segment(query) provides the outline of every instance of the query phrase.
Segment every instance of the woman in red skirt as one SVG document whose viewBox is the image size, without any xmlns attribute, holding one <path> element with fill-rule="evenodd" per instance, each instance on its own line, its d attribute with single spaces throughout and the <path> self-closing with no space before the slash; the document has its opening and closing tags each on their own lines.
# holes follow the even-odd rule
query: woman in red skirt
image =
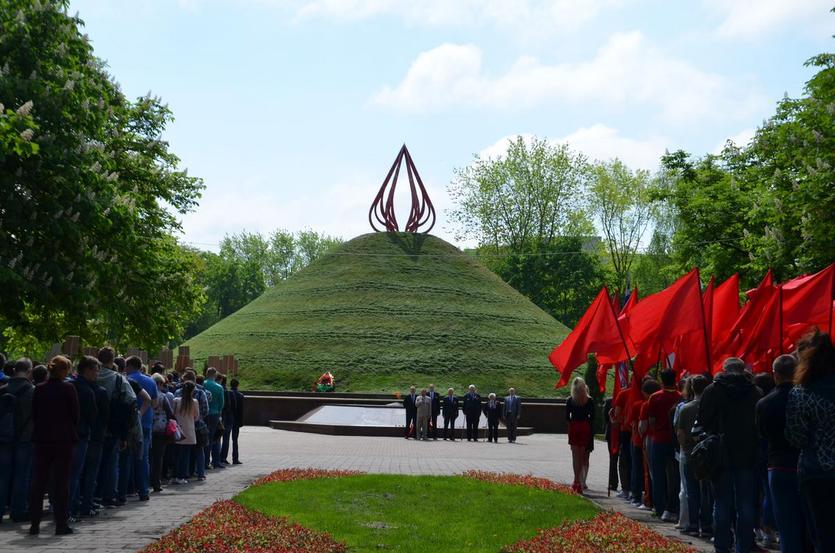
<svg viewBox="0 0 835 553">
<path fill-rule="evenodd" d="M 574 482 L 571 488 L 578 493 L 582 493 L 586 474 L 588 469 L 586 462 L 588 449 L 593 439 L 593 430 L 595 407 L 594 402 L 589 395 L 587 385 L 581 377 L 577 377 L 572 381 L 571 395 L 566 404 L 566 419 L 568 423 L 568 436 L 571 449 L 574 475 Z"/>
</svg>

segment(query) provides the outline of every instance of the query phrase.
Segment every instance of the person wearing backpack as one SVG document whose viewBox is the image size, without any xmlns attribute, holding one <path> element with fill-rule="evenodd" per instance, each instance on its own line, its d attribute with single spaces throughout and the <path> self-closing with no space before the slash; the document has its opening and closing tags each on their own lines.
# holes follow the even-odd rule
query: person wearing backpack
<svg viewBox="0 0 835 553">
<path fill-rule="evenodd" d="M 70 381 L 75 387 L 81 415 L 77 430 L 78 438 L 75 448 L 71 471 L 69 493 L 71 522 L 76 522 L 79 514 L 79 488 L 82 474 L 85 463 L 91 430 L 98 417 L 95 388 L 99 367 L 99 361 L 94 357 L 84 356 L 77 365 L 77 376 Z"/>
<path fill-rule="evenodd" d="M 71 362 L 64 356 L 58 355 L 51 360 L 48 367 L 50 377 L 47 382 L 35 388 L 32 401 L 33 437 L 34 448 L 32 478 L 29 493 L 30 535 L 39 535 L 43 509 L 43 497 L 48 488 L 54 518 L 56 535 L 72 534 L 73 530 L 68 526 L 69 477 L 74 447 L 78 439 L 77 432 L 80 416 L 78 399 L 75 387 L 65 380 L 71 368 Z"/>
<path fill-rule="evenodd" d="M 708 538 L 713 535 L 712 526 L 712 495 L 708 481 L 701 481 L 694 475 L 690 465 L 690 453 L 695 443 L 691 431 L 696 421 L 703 392 L 710 383 L 704 375 L 695 375 L 689 380 L 693 395 L 693 399 L 682 406 L 675 425 L 676 434 L 680 447 L 684 477 L 682 485 L 686 488 L 688 507 L 688 525 L 681 530 L 683 534 Z"/>
<path fill-rule="evenodd" d="M 745 371 L 744 361 L 737 358 L 727 358 L 723 364 L 723 369 L 703 392 L 699 408 L 698 421 L 707 434 L 719 436 L 721 443 L 718 465 L 713 472 L 712 480 L 714 491 L 714 545 L 716 553 L 728 553 L 731 546 L 731 521 L 735 518 L 735 548 L 737 553 L 747 553 L 752 549 L 755 518 L 756 481 L 754 472 L 758 451 L 758 433 L 755 420 L 756 405 L 761 397 L 761 392 L 753 383 L 751 375 Z"/>
<path fill-rule="evenodd" d="M 119 452 L 126 447 L 127 435 L 131 413 L 135 408 L 136 396 L 126 379 L 117 371 L 114 363 L 115 353 L 112 347 L 104 347 L 98 351 L 98 359 L 101 365 L 97 380 L 97 384 L 106 390 L 110 404 L 110 415 L 105 434 L 98 480 L 99 495 L 102 499 L 102 505 L 110 508 L 125 504 L 117 498 L 117 490 L 119 479 Z"/>
<path fill-rule="evenodd" d="M 97 384 L 97 380 L 100 369 L 100 364 L 95 372 L 96 377 L 89 383 L 95 394 L 97 411 L 98 415 L 91 426 L 79 492 L 80 499 L 78 509 L 79 516 L 90 517 L 98 515 L 98 511 L 94 506 L 93 498 L 96 486 L 98 473 L 100 469 L 106 429 L 110 419 L 110 400 L 106 390 Z"/>
<path fill-rule="evenodd" d="M 32 450 L 31 438 L 32 430 L 31 406 L 34 387 L 30 381 L 32 364 L 29 359 L 23 358 L 16 361 L 13 375 L 0 389 L 0 521 L 5 511 L 9 499 L 10 518 L 15 522 L 23 522 L 27 520 L 27 499 L 31 468 Z"/>
<path fill-rule="evenodd" d="M 159 393 L 157 385 L 152 378 L 141 372 L 142 362 L 138 356 L 131 356 L 126 359 L 126 372 L 128 379 L 138 383 L 147 394 L 148 398 L 136 406 L 141 412 L 142 448 L 134 458 L 134 468 L 135 482 L 140 500 L 145 501 L 149 500 L 150 458 L 150 452 L 152 437 L 152 430 L 154 414 L 153 409 L 156 404 Z"/>
</svg>

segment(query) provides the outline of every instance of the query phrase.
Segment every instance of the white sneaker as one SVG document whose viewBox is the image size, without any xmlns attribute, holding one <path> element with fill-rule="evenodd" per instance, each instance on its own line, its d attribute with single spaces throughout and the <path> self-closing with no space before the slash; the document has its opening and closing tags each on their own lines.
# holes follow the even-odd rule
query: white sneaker
<svg viewBox="0 0 835 553">
<path fill-rule="evenodd" d="M 643 504 L 641 504 L 636 508 L 639 510 L 645 511 L 650 510 L 652 510 L 652 508 L 647 506 Z"/>
<path fill-rule="evenodd" d="M 664 511 L 661 516 L 661 520 L 665 522 L 675 522 L 678 520 L 677 519 L 676 515 L 668 511 Z"/>
<path fill-rule="evenodd" d="M 177 483 L 182 485 L 186 485 L 189 483 L 188 480 L 184 479 L 179 479 L 178 478 Z"/>
</svg>

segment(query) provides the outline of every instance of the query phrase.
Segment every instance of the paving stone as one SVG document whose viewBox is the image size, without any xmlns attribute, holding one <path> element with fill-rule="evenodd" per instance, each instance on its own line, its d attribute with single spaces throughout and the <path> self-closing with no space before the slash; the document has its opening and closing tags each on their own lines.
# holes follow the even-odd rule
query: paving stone
<svg viewBox="0 0 835 553">
<path fill-rule="evenodd" d="M 432 474 L 458 474 L 471 469 L 537 475 L 568 484 L 573 480 L 570 452 L 565 435 L 541 434 L 519 437 L 516 444 L 437 440 L 423 442 L 387 437 L 347 437 L 289 432 L 260 427 L 244 427 L 240 436 L 242 464 L 219 470 L 207 471 L 207 480 L 183 486 L 169 486 L 161 494 L 152 494 L 150 502 L 138 502 L 134 497 L 125 507 L 103 511 L 99 517 L 74 524 L 77 534 L 56 538 L 51 520 L 45 519 L 38 538 L 25 535 L 29 525 L 4 522 L 0 526 L 0 549 L 3 553 L 71 551 L 75 553 L 98 553 L 116 551 L 135 551 L 184 522 L 216 500 L 230 498 L 244 489 L 255 479 L 280 468 L 304 467 L 357 470 L 374 473 Z M 616 498 L 607 498 L 608 460 L 605 444 L 599 443 L 592 455 L 588 482 L 591 489 L 587 496 L 603 508 L 618 511 L 646 523 L 664 535 L 680 537 L 671 525 L 658 522 Z M 692 545 L 703 551 L 712 551 L 709 542 L 687 538 Z"/>
</svg>

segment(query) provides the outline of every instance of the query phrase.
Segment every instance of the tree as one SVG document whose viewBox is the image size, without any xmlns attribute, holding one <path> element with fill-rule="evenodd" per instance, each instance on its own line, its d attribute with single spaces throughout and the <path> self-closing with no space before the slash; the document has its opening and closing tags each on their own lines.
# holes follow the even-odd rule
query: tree
<svg viewBox="0 0 835 553">
<path fill-rule="evenodd" d="M 521 250 L 496 252 L 491 246 L 478 252 L 489 267 L 511 286 L 529 298 L 532 302 L 564 324 L 573 327 L 604 284 L 606 276 L 595 250 L 595 240 L 576 237 L 557 237 L 548 244 L 538 243 L 529 245 Z"/>
<path fill-rule="evenodd" d="M 178 215 L 193 209 L 203 184 L 178 168 L 179 162 L 161 136 L 172 114 L 157 98 L 146 96 L 133 102 L 125 98 L 79 30 L 82 21 L 66 14 L 66 0 L 0 0 L 0 101 L 5 107 L 0 123 L 0 294 L 0 326 L 12 327 L 17 335 L 52 341 L 71 331 L 93 341 L 110 339 L 151 349 L 175 337 L 203 297 L 191 278 L 193 260 L 171 236 L 179 228 Z"/>
<path fill-rule="evenodd" d="M 473 164 L 456 170 L 450 193 L 457 205 L 450 214 L 458 239 L 476 238 L 481 245 L 488 244 L 516 251 L 538 242 L 546 244 L 558 236 L 590 234 L 592 228 L 585 212 L 585 191 L 589 175 L 588 167 L 584 155 L 572 152 L 565 144 L 554 145 L 544 140 L 535 138 L 528 143 L 520 136 L 509 144 L 507 152 L 499 159 L 481 159 L 477 155 Z"/>
<path fill-rule="evenodd" d="M 611 161 L 599 163 L 593 168 L 594 178 L 590 188 L 590 209 L 599 223 L 609 253 L 617 287 L 622 290 L 629 288 L 628 275 L 636 256 L 642 239 L 651 220 L 651 207 L 648 196 L 651 183 L 650 174 L 644 170 L 633 172 L 619 160 L 615 159 Z"/>
</svg>

